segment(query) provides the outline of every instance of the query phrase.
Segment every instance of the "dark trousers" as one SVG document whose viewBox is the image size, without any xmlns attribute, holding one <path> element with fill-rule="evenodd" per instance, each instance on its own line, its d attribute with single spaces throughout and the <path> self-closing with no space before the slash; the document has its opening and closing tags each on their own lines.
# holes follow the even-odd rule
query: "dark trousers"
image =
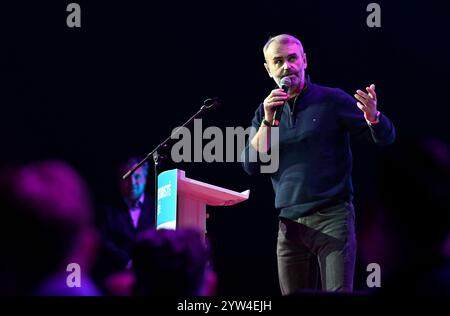
<svg viewBox="0 0 450 316">
<path fill-rule="evenodd" d="M 352 203 L 342 202 L 341 204 L 324 208 L 310 215 L 301 217 L 295 221 L 284 218 L 280 218 L 277 245 L 278 273 L 282 295 L 292 294 L 301 289 L 321 289 L 327 291 L 352 291 L 356 251 L 355 222 L 354 209 Z"/>
</svg>

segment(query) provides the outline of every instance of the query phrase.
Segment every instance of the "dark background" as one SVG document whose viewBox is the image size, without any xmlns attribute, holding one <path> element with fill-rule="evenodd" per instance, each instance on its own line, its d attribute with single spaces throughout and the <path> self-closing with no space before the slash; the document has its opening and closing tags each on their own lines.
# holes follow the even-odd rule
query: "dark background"
<svg viewBox="0 0 450 316">
<path fill-rule="evenodd" d="M 46 2 L 42 1 L 2 3 L 0 10 L 0 108 L 1 166 L 51 158 L 67 160 L 85 177 L 97 204 L 107 202 L 115 192 L 115 166 L 123 158 L 133 154 L 145 155 L 169 135 L 170 131 L 195 113 L 207 97 L 219 96 L 225 104 L 204 117 L 203 126 L 248 126 L 255 110 L 274 85 L 263 67 L 262 47 L 270 35 L 289 33 L 301 39 L 308 57 L 308 72 L 314 82 L 343 89 L 351 94 L 373 83 L 377 85 L 379 109 L 394 121 L 399 139 L 413 135 L 429 135 L 449 141 L 450 131 L 449 82 L 450 66 L 447 17 L 450 13 L 439 1 L 377 1 L 381 6 L 381 28 L 368 28 L 366 22 L 368 1 L 265 1 L 259 3 L 222 1 L 150 1 L 80 1 L 82 25 L 79 30 L 66 27 L 66 7 L 71 1 Z M 184 169 L 189 177 L 238 191 L 251 190 L 250 201 L 231 207 L 211 208 L 208 229 L 222 294 L 279 294 L 275 253 L 277 226 L 277 214 L 273 207 L 274 194 L 268 177 L 249 177 L 238 163 L 186 163 L 177 165 L 168 162 L 163 167 Z M 364 230 L 365 202 L 371 198 L 375 158 L 381 150 L 373 145 L 353 142 L 355 202 L 359 231 Z M 355 286 L 358 290 L 365 288 L 365 263 L 358 257 Z"/>
</svg>

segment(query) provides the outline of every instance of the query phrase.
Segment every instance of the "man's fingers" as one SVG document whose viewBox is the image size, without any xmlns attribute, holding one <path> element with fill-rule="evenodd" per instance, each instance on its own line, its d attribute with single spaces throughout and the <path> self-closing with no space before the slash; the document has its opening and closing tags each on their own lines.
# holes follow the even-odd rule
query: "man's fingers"
<svg viewBox="0 0 450 316">
<path fill-rule="evenodd" d="M 358 90 L 356 91 L 358 95 L 362 96 L 363 98 L 367 99 L 368 97 L 367 93 L 365 93 L 365 92 L 361 90 Z"/>
<path fill-rule="evenodd" d="M 376 99 L 376 93 L 374 89 L 375 86 L 372 83 L 371 87 L 368 87 L 366 88 L 369 93 L 369 95 L 372 99 Z"/>
<path fill-rule="evenodd" d="M 363 111 L 365 111 L 365 107 L 362 103 L 358 102 L 357 103 L 358 108 L 362 110 Z"/>
<path fill-rule="evenodd" d="M 272 90 L 271 95 L 274 96 L 284 96 L 287 95 L 285 96 L 289 95 L 281 89 L 274 89 L 276 90 Z"/>
<path fill-rule="evenodd" d="M 284 104 L 284 101 L 275 101 L 273 102 L 269 102 L 269 105 L 272 107 L 276 107 Z"/>
<path fill-rule="evenodd" d="M 272 90 L 270 95 L 265 99 L 264 103 L 268 105 L 270 105 L 275 102 L 281 102 L 282 105 L 288 98 L 288 94 L 283 91 L 284 90 L 278 89 L 274 89 L 276 90 Z"/>
<path fill-rule="evenodd" d="M 366 104 L 367 100 L 367 99 L 362 97 L 361 95 L 355 94 L 354 97 L 359 101 L 362 103 Z"/>
<path fill-rule="evenodd" d="M 274 102 L 268 102 L 268 103 L 264 105 L 265 111 L 270 112 L 276 111 L 274 110 L 284 104 L 284 101 L 276 101 Z"/>
<path fill-rule="evenodd" d="M 285 101 L 287 100 L 287 96 L 274 96 L 269 102 L 281 101 Z"/>
</svg>

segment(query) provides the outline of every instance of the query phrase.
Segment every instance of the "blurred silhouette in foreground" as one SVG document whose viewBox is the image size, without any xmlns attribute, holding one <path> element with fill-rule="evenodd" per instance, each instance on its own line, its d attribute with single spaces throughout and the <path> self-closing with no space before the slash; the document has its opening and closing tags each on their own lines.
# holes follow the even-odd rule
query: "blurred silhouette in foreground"
<svg viewBox="0 0 450 316">
<path fill-rule="evenodd" d="M 446 144 L 439 140 L 427 138 L 416 138 L 399 142 L 397 145 L 385 151 L 378 162 L 377 185 L 384 207 L 383 222 L 387 224 L 381 227 L 378 233 L 390 236 L 389 242 L 384 245 L 384 250 L 380 258 L 380 264 L 384 282 L 379 293 L 390 294 L 397 292 L 432 295 L 439 294 L 450 295 L 450 243 L 450 149 Z"/>
<path fill-rule="evenodd" d="M 97 250 L 98 236 L 91 220 L 91 202 L 85 184 L 77 172 L 63 162 L 55 161 L 46 161 L 4 170 L 0 174 L 0 208 L 2 212 L 0 227 L 0 294 L 5 295 L 95 295 L 99 294 L 89 277 L 89 271 Z M 65 271 L 70 263 L 76 263 L 80 268 L 80 287 L 71 287 L 67 282 L 73 270 Z"/>
<path fill-rule="evenodd" d="M 199 232 L 192 229 L 187 229 L 167 230 L 164 229 L 160 230 L 149 230 L 140 235 L 133 252 L 133 269 L 135 277 L 135 282 L 133 288 L 133 294 L 139 296 L 208 296 L 216 294 L 217 280 L 216 275 L 211 268 L 209 260 L 210 258 L 208 249 Z"/>
</svg>

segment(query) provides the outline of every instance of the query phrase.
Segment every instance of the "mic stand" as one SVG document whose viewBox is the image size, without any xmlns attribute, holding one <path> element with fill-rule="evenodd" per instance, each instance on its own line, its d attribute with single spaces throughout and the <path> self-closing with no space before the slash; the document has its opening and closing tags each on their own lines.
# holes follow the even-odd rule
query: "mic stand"
<svg viewBox="0 0 450 316">
<path fill-rule="evenodd" d="M 172 138 L 178 134 L 181 129 L 187 126 L 202 113 L 219 104 L 220 104 L 220 100 L 217 98 L 207 98 L 204 102 L 200 109 L 192 116 L 181 126 L 177 128 L 174 132 L 155 148 L 151 152 L 147 154 L 145 158 L 141 160 L 138 164 L 128 171 L 123 175 L 122 179 L 125 180 L 130 176 L 138 169 L 148 160 L 152 157 L 154 164 L 154 168 L 155 202 L 154 206 L 155 216 L 155 227 L 156 229 L 158 210 L 158 177 L 161 163 L 163 159 L 168 158 L 160 154 L 161 151 L 167 148 L 167 144 Z"/>
</svg>

